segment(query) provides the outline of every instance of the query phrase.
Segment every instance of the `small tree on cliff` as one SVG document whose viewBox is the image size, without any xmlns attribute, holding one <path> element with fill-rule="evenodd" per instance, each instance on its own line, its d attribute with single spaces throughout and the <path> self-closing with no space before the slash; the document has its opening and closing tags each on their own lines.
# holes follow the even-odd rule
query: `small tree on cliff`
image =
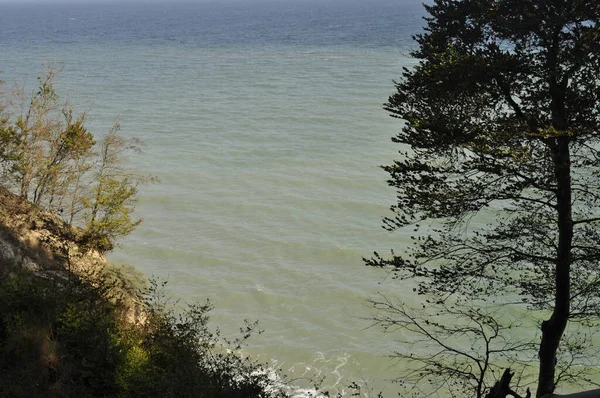
<svg viewBox="0 0 600 398">
<path fill-rule="evenodd" d="M 600 2 L 571 0 L 437 0 L 427 8 L 429 15 L 425 33 L 416 37 L 419 47 L 412 55 L 421 61 L 412 69 L 407 69 L 385 108 L 394 116 L 405 121 L 403 129 L 392 141 L 402 144 L 402 158 L 384 169 L 390 173 L 389 184 L 397 189 L 398 204 L 392 207 L 393 216 L 384 220 L 384 227 L 390 230 L 414 227 L 414 248 L 386 258 L 376 254 L 367 264 L 394 268 L 399 278 L 415 278 L 418 293 L 428 296 L 431 303 L 454 303 L 500 304 L 513 301 L 547 319 L 540 323 L 541 339 L 538 346 L 539 370 L 536 397 L 554 392 L 557 375 L 556 365 L 568 323 L 587 326 L 600 315 L 600 80 Z"/>
<path fill-rule="evenodd" d="M 60 213 L 67 223 L 84 228 L 86 244 L 102 251 L 111 250 L 117 239 L 130 233 L 141 222 L 132 217 L 139 185 L 155 179 L 134 172 L 123 164 L 123 154 L 128 151 L 139 151 L 140 140 L 122 138 L 119 134 L 119 126 L 115 125 L 98 143 L 85 126 L 86 113 L 76 114 L 69 102 L 62 103 L 54 87 L 58 70 L 49 68 L 38 79 L 38 87 L 29 96 L 22 87 L 17 87 L 9 94 L 0 89 L 0 170 L 3 183 L 31 202 L 44 209 Z"/>
<path fill-rule="evenodd" d="M 120 126 L 116 124 L 100 141 L 98 158 L 93 168 L 93 176 L 90 196 L 83 198 L 85 227 L 88 237 L 93 239 L 100 248 L 111 249 L 118 238 L 129 234 L 141 223 L 141 219 L 135 220 L 132 216 L 137 200 L 138 186 L 143 183 L 153 181 L 153 178 L 132 171 L 123 165 L 123 154 L 128 151 L 140 151 L 141 141 L 134 139 L 127 140 L 118 134 Z"/>
</svg>

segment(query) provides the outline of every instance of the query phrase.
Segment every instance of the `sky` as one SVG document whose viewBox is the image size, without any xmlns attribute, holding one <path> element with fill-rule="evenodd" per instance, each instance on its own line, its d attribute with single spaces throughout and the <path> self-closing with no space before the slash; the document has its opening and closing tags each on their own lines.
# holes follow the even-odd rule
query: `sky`
<svg viewBox="0 0 600 398">
<path fill-rule="evenodd" d="M 254 3 L 263 2 L 266 0 L 0 0 L 0 4 L 11 4 L 15 5 L 24 4 L 42 4 L 46 5 L 57 4 L 77 4 L 82 5 L 95 3 L 98 4 L 117 4 L 126 2 L 133 3 L 140 3 L 169 4 L 185 2 L 190 3 L 217 3 L 226 1 L 231 3 L 235 2 L 244 3 Z M 345 2 L 351 2 L 362 1 L 369 2 L 369 0 L 332 0 L 330 1 Z M 270 1 L 283 2 L 289 2 L 300 1 L 298 0 L 272 0 Z M 403 0 L 406 2 L 415 2 L 422 3 L 422 0 Z M 314 1 L 321 1 L 319 0 L 311 0 Z"/>
<path fill-rule="evenodd" d="M 89 4 L 115 4 L 128 2 L 129 3 L 141 3 L 168 4 L 185 2 L 190 3 L 211 3 L 218 2 L 218 0 L 0 0 L 0 4 L 12 4 L 16 5 L 21 4 L 42 4 L 46 5 L 55 4 L 78 4 L 82 5 Z M 256 0 L 225 0 L 231 2 L 235 1 L 239 2 L 248 3 Z"/>
<path fill-rule="evenodd" d="M 190 3 L 216 3 L 224 1 L 231 2 L 249 3 L 256 2 L 261 2 L 261 0 L 0 0 L 0 4 L 49 4 L 80 4 L 80 5 L 96 3 L 97 4 L 111 4 L 128 2 L 131 3 L 141 3 L 168 4 L 185 2 Z M 279 0 L 286 2 L 291 2 L 297 0 Z M 334 0 L 342 2 L 347 0 Z"/>
<path fill-rule="evenodd" d="M 0 0 L 0 4 L 22 4 L 26 3 L 29 4 L 65 4 L 69 3 L 76 4 L 107 3 L 120 3 L 125 1 L 113 0 Z M 127 2 L 146 3 L 161 3 L 166 4 L 185 1 L 186 2 L 197 2 L 195 3 L 204 2 L 211 2 L 214 0 L 126 0 Z"/>
<path fill-rule="evenodd" d="M 244 4 L 261 3 L 287 3 L 312 2 L 319 3 L 323 2 L 344 4 L 345 3 L 359 3 L 366 2 L 368 3 L 372 0 L 0 0 L 0 5 L 39 5 L 50 6 L 54 4 L 67 4 L 80 5 L 103 4 L 109 5 L 129 3 L 146 4 L 156 4 L 165 5 L 181 3 L 213 4 L 226 3 L 240 3 Z M 414 4 L 422 4 L 424 0 L 389 0 L 403 3 Z M 425 0 L 425 3 L 429 3 L 431 1 Z"/>
</svg>

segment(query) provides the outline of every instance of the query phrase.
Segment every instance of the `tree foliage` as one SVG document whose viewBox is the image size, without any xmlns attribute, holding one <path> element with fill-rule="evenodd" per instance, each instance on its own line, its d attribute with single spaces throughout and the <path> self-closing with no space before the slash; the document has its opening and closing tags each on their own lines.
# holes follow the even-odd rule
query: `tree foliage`
<svg viewBox="0 0 600 398">
<path fill-rule="evenodd" d="M 0 91 L 0 163 L 4 183 L 12 188 L 21 196 L 44 209 L 61 214 L 64 220 L 85 230 L 85 240 L 91 246 L 102 251 L 111 250 L 117 239 L 130 233 L 142 221 L 131 217 L 136 203 L 139 185 L 154 179 L 132 171 L 123 164 L 123 157 L 127 151 L 139 152 L 141 144 L 139 140 L 125 138 L 120 135 L 118 123 L 99 140 L 85 127 L 86 113 L 76 114 L 70 102 L 62 102 L 55 90 L 55 81 L 58 71 L 54 69 L 49 69 L 38 78 L 38 88 L 28 96 L 23 88 L 18 86 L 10 93 Z"/>
<path fill-rule="evenodd" d="M 142 183 L 154 181 L 154 178 L 133 172 L 123 165 L 122 160 L 124 152 L 130 151 L 139 152 L 142 144 L 138 139 L 127 140 L 118 134 L 120 126 L 116 124 L 102 139 L 99 145 L 99 154 L 92 171 L 93 175 L 90 194 L 82 198 L 87 233 L 100 245 L 108 244 L 110 248 L 115 240 L 122 236 L 128 235 L 141 223 L 141 219 L 134 219 L 132 216 L 137 200 L 138 186 Z"/>
<path fill-rule="evenodd" d="M 540 323 L 541 339 L 538 348 L 537 397 L 554 392 L 567 323 L 575 323 L 574 331 L 596 323 L 600 308 L 600 237 L 598 203 L 600 199 L 600 3 L 593 1 L 437 0 L 428 7 L 426 32 L 416 37 L 418 47 L 412 54 L 420 61 L 414 68 L 406 70 L 385 107 L 393 116 L 404 120 L 404 127 L 393 140 L 402 145 L 402 158 L 383 168 L 390 174 L 389 184 L 397 190 L 397 204 L 392 207 L 393 216 L 384 219 L 384 227 L 390 231 L 414 228 L 413 247 L 387 257 L 377 254 L 366 262 L 373 266 L 393 267 L 398 277 L 415 279 L 417 293 L 428 296 L 433 306 L 452 301 L 457 306 L 474 303 L 481 306 L 514 303 L 524 311 L 547 318 Z"/>
</svg>

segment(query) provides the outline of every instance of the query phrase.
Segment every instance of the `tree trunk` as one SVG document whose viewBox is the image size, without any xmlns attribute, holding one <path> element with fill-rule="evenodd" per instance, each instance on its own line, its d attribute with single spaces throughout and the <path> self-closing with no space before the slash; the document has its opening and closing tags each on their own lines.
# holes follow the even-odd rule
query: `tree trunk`
<svg viewBox="0 0 600 398">
<path fill-rule="evenodd" d="M 553 393 L 554 389 L 555 369 L 557 360 L 556 355 L 561 339 L 567 324 L 570 312 L 570 280 L 571 248 L 573 232 L 569 143 L 569 137 L 560 136 L 550 146 L 553 153 L 554 171 L 557 183 L 556 191 L 558 219 L 558 244 L 556 262 L 555 285 L 555 304 L 551 317 L 541 324 L 542 337 L 539 352 L 539 360 L 540 366 L 538 384 L 536 395 L 539 398 L 545 395 Z"/>
</svg>

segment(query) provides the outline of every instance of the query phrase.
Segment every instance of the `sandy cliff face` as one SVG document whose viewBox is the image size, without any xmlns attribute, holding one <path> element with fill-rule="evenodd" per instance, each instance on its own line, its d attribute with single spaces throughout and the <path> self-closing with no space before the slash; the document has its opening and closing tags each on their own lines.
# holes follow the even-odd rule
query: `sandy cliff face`
<svg viewBox="0 0 600 398">
<path fill-rule="evenodd" d="M 0 186 L 0 273 L 13 272 L 18 267 L 24 267 L 41 276 L 50 277 L 67 277 L 69 268 L 75 273 L 80 273 L 93 267 L 103 267 L 106 263 L 106 259 L 96 251 L 83 249 L 81 243 L 82 231 L 63 222 L 58 216 L 38 208 L 27 201 L 13 194 Z"/>
<path fill-rule="evenodd" d="M 94 278 L 102 277 L 109 264 L 104 256 L 96 250 L 86 248 L 83 241 L 84 235 L 81 229 L 70 226 L 56 215 L 38 208 L 26 200 L 13 194 L 5 188 L 0 187 L 0 277 L 6 277 L 25 269 L 32 272 L 34 276 L 66 282 L 69 278 L 70 273 L 94 283 Z M 128 303 L 126 317 L 131 321 L 138 321 L 143 318 L 140 314 L 140 298 L 131 294 L 127 297 L 118 297 Z M 123 295 L 122 291 L 128 290 L 123 288 L 119 293 Z M 127 280 L 118 282 L 123 285 Z"/>
</svg>

